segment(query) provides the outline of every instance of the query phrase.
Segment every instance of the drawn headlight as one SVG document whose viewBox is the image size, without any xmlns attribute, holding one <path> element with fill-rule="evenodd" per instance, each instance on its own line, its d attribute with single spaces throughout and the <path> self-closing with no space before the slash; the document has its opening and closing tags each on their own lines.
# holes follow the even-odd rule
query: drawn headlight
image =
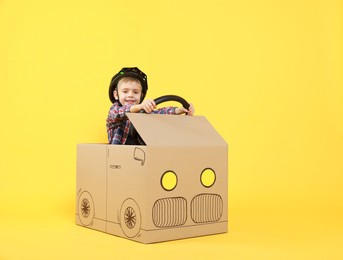
<svg viewBox="0 0 343 260">
<path fill-rule="evenodd" d="M 174 189 L 177 185 L 178 179 L 177 180 L 177 175 L 172 171 L 167 171 L 162 175 L 161 180 L 161 185 L 166 191 L 170 191 Z"/>
<path fill-rule="evenodd" d="M 213 169 L 209 168 L 205 168 L 201 174 L 200 179 L 202 185 L 208 188 L 212 186 L 215 183 L 216 179 L 216 175 Z"/>
</svg>

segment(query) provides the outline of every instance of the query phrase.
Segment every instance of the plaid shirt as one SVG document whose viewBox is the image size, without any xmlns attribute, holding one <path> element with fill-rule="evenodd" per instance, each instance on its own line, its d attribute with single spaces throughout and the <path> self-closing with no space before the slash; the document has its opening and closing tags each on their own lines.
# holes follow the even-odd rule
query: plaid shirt
<svg viewBox="0 0 343 260">
<path fill-rule="evenodd" d="M 109 144 L 125 144 L 128 137 L 130 127 L 131 123 L 127 118 L 126 113 L 129 113 L 132 105 L 126 105 L 120 106 L 116 101 L 110 108 L 106 122 L 106 126 L 107 130 Z M 157 109 L 152 112 L 154 114 L 175 114 L 176 107 L 165 107 Z"/>
</svg>

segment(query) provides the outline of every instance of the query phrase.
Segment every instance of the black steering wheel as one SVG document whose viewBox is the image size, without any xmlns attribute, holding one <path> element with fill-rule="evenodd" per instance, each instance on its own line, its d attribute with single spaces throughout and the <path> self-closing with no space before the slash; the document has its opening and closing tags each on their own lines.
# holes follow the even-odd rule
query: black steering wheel
<svg viewBox="0 0 343 260">
<path fill-rule="evenodd" d="M 164 102 L 173 101 L 179 102 L 184 108 L 188 110 L 190 106 L 190 105 L 186 100 L 179 96 L 175 95 L 164 95 L 154 99 L 156 105 L 160 104 Z M 134 128 L 132 124 L 131 125 L 129 131 L 134 140 L 135 144 L 141 145 L 145 145 L 144 141 L 142 139 L 139 135 L 135 128 Z M 143 110 L 141 110 L 140 113 L 147 113 Z"/>
<path fill-rule="evenodd" d="M 173 101 L 179 102 L 184 108 L 188 110 L 190 106 L 190 105 L 186 100 L 179 96 L 175 95 L 163 95 L 165 96 L 161 96 L 155 99 L 154 100 L 154 101 L 156 105 L 160 104 L 164 102 Z M 140 113 L 147 113 L 143 110 L 141 110 Z"/>
<path fill-rule="evenodd" d="M 188 110 L 190 106 L 190 105 L 186 100 L 179 96 L 173 95 L 164 95 L 166 96 L 162 96 L 155 99 L 154 100 L 156 104 L 157 105 L 164 102 L 171 101 L 176 101 L 180 103 L 184 108 Z"/>
</svg>

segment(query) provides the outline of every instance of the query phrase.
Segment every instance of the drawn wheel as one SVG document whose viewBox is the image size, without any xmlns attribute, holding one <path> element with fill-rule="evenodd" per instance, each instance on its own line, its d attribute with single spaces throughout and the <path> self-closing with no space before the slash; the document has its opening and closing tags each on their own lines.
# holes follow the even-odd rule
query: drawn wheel
<svg viewBox="0 0 343 260">
<path fill-rule="evenodd" d="M 140 210 L 137 204 L 134 200 L 129 198 L 124 201 L 121 207 L 120 215 L 120 219 L 121 227 L 123 231 L 126 236 L 131 238 L 136 236 L 139 232 L 141 227 L 141 217 Z"/>
<path fill-rule="evenodd" d="M 87 226 L 91 224 L 92 224 L 95 212 L 94 207 L 94 203 L 92 197 L 89 192 L 85 191 L 83 191 L 80 195 L 78 201 L 78 215 L 80 220 L 83 225 Z"/>
</svg>

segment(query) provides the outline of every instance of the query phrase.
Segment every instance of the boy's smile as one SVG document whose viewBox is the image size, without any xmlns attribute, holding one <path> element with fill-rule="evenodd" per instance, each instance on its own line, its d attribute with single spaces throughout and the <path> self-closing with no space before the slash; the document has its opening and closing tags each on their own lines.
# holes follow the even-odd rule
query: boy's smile
<svg viewBox="0 0 343 260">
<path fill-rule="evenodd" d="M 134 104 L 137 104 L 137 101 L 135 100 L 126 100 L 125 103 L 128 104 L 132 104 L 130 105 Z"/>
</svg>

